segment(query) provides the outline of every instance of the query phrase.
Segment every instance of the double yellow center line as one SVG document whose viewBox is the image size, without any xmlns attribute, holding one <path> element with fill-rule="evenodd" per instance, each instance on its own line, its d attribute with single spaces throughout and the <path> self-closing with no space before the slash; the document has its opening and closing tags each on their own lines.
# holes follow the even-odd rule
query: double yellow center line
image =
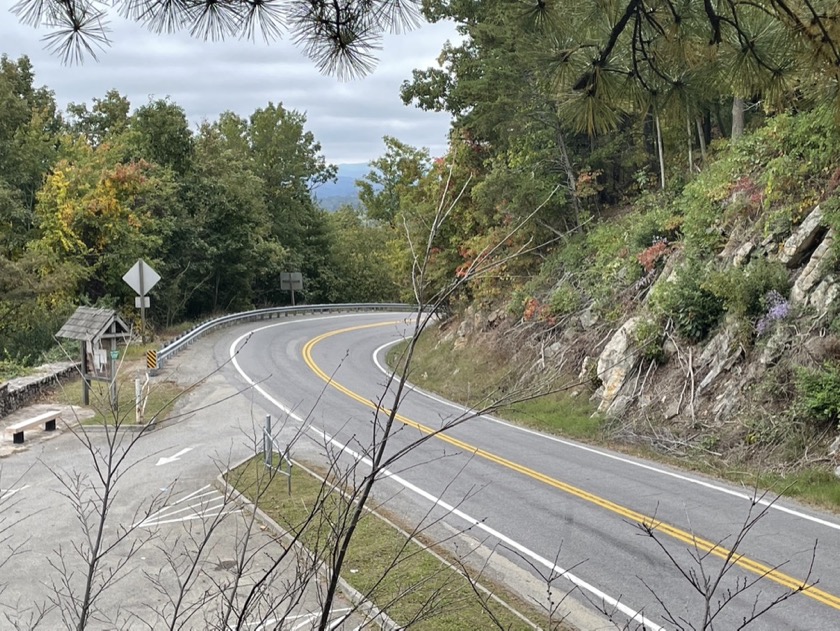
<svg viewBox="0 0 840 631">
<path fill-rule="evenodd" d="M 691 533 L 620 505 L 594 494 L 472 445 L 400 415 L 396 414 L 395 418 L 405 425 L 427 434 L 436 434 L 435 438 L 459 448 L 464 451 L 487 460 L 605 509 L 628 520 L 661 532 L 698 550 L 725 559 L 746 570 L 792 590 L 801 590 L 803 594 L 827 606 L 840 610 L 840 598 L 784 573 L 773 567 L 761 563 L 727 549 L 718 544 L 698 537 Z M 356 401 L 374 410 L 378 409 L 385 414 L 390 414 L 390 410 L 378 406 L 369 400 L 336 382 L 315 363 L 312 357 L 312 349 L 322 341 L 334 336 L 360 330 L 398 324 L 402 321 L 390 321 L 345 328 L 329 332 L 314 338 L 305 344 L 303 351 L 304 361 L 315 374 L 329 385 Z"/>
</svg>

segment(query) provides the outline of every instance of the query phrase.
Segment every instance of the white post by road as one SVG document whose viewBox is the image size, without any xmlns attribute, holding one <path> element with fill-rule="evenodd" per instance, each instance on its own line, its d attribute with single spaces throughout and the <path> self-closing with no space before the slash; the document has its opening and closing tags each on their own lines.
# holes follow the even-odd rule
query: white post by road
<svg viewBox="0 0 840 631">
<path fill-rule="evenodd" d="M 139 266 L 139 288 L 140 300 L 141 322 L 141 334 L 142 344 L 146 344 L 146 334 L 145 311 L 145 296 L 144 273 L 144 269 L 145 265 L 143 264 L 142 260 L 138 260 Z"/>
</svg>

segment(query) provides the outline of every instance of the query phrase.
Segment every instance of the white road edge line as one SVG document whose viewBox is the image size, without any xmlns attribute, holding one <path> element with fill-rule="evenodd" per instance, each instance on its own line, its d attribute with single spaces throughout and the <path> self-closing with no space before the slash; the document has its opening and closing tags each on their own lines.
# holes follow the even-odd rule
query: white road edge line
<svg viewBox="0 0 840 631">
<path fill-rule="evenodd" d="M 479 415 L 476 417 L 501 425 L 590 453 L 703 487 L 749 501 L 754 501 L 753 495 L 748 494 L 723 487 L 698 479 L 683 475 L 602 451 L 530 429 L 516 425 L 489 415 Z M 784 513 L 840 531 L 840 524 L 807 514 L 784 506 L 770 500 L 755 498 L 756 503 Z M 405 382 L 412 392 L 466 413 L 474 412 L 473 410 L 439 397 L 420 388 L 409 382 Z M 373 362 L 382 373 L 389 377 L 391 371 L 381 364 L 378 356 L 385 349 L 402 341 L 396 340 L 382 345 L 373 351 Z"/>
<path fill-rule="evenodd" d="M 557 565 L 521 544 L 486 525 L 388 470 L 384 470 L 384 474 L 407 489 L 460 518 L 472 526 L 482 530 L 495 537 L 520 553 L 565 578 L 578 588 L 588 592 L 604 603 L 620 611 L 634 621 L 645 626 L 650 631 L 666 631 L 665 628 L 648 619 L 640 612 L 636 611 L 565 569 Z M 246 382 L 272 404 L 303 425 L 305 421 L 291 409 L 273 397 L 249 377 L 240 366 L 236 357 L 236 349 L 240 342 L 253 333 L 295 322 L 289 321 L 260 327 L 235 339 L 229 349 L 232 365 Z M 327 440 L 360 461 L 370 466 L 370 461 L 334 439 L 324 432 L 310 425 L 308 429 Z M 347 315 L 318 317 L 318 320 L 347 317 Z"/>
</svg>

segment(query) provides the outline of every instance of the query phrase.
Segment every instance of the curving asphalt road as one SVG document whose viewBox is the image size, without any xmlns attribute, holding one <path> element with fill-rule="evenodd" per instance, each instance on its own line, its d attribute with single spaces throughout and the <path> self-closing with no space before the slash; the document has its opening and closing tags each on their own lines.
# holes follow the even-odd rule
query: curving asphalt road
<svg viewBox="0 0 840 631">
<path fill-rule="evenodd" d="M 642 535 L 636 525 L 640 520 L 653 525 L 667 551 L 687 570 L 693 568 L 692 554 L 703 557 L 703 569 L 713 578 L 727 552 L 737 546 L 739 555 L 712 600 L 713 607 L 725 592 L 746 584 L 750 587 L 726 606 L 713 627 L 727 631 L 810 576 L 808 588 L 767 612 L 750 629 L 828 631 L 840 628 L 840 520 L 785 500 L 771 506 L 740 543 L 736 539 L 744 522 L 764 508 L 750 503 L 750 492 L 700 476 L 520 428 L 489 418 L 473 418 L 430 438 L 430 434 L 463 415 L 462 409 L 419 392 L 410 392 L 400 406 L 400 422 L 387 451 L 393 455 L 422 438 L 424 442 L 396 460 L 378 482 L 375 500 L 409 526 L 420 524 L 428 538 L 444 541 L 450 552 L 529 598 L 542 599 L 550 579 L 557 599 L 570 590 L 560 612 L 580 629 L 616 628 L 594 612 L 605 608 L 621 626 L 651 629 L 689 627 L 700 619 L 704 601 L 650 538 Z M 240 325 L 208 336 L 172 361 L 174 376 L 187 386 L 202 381 L 180 405 L 180 417 L 142 438 L 135 446 L 112 506 L 112 534 L 123 525 L 137 524 L 135 535 L 154 534 L 149 544 L 128 558 L 125 575 L 102 600 L 102 615 L 91 628 L 158 628 L 152 612 L 168 608 L 168 596 L 150 586 L 149 578 L 164 573 L 189 531 L 198 532 L 220 511 L 231 511 L 202 562 L 199 589 L 230 577 L 233 546 L 245 523 L 211 486 L 219 468 L 252 454 L 265 412 L 274 415 L 281 442 L 301 433 L 291 453 L 308 462 L 337 454 L 344 464 L 362 461 L 375 427 L 373 407 L 386 390 L 387 378 L 380 368 L 385 345 L 402 339 L 407 328 L 404 314 L 358 314 L 294 318 L 266 326 Z M 79 538 L 79 525 L 62 483 L 86 487 L 95 474 L 89 454 L 67 428 L 48 436 L 28 432 L 26 447 L 0 459 L 0 628 L 28 627 L 34 604 L 47 606 L 61 583 L 60 565 Z M 317 590 L 294 610 L 303 630 L 318 605 Z M 186 628 L 205 628 L 217 605 L 199 602 L 197 612 Z M 67 628 L 57 609 L 50 609 L 40 628 Z M 276 544 L 257 528 L 255 543 L 276 555 Z M 93 445 L 104 446 L 104 435 L 94 435 Z M 20 554 L 8 555 L 19 544 Z"/>
<path fill-rule="evenodd" d="M 784 500 L 768 506 L 752 502 L 752 491 L 635 458 L 519 428 L 491 418 L 471 418 L 426 440 L 397 459 L 380 482 L 376 498 L 408 524 L 423 523 L 460 554 L 474 549 L 473 557 L 483 559 L 483 567 L 527 594 L 544 592 L 546 577 L 563 574 L 552 582 L 558 591 L 572 590 L 567 612 L 580 629 L 599 625 L 587 612 L 602 609 L 630 628 L 690 628 L 701 620 L 705 599 L 675 567 L 669 555 L 690 575 L 713 581 L 727 556 L 734 561 L 709 601 L 715 609 L 729 591 L 746 590 L 732 598 L 716 617 L 714 629 L 735 629 L 773 600 L 808 583 L 804 590 L 763 614 L 748 628 L 775 630 L 827 630 L 840 628 L 840 519 Z M 375 402 L 382 398 L 388 380 L 381 367 L 385 346 L 402 338 L 408 328 L 402 314 L 322 316 L 273 324 L 226 336 L 237 378 L 253 386 L 254 402 L 306 431 L 307 438 L 348 459 L 360 459 L 373 439 Z M 400 423 L 387 452 L 393 454 L 461 417 L 463 409 L 415 390 L 399 406 Z M 638 529 L 639 521 L 653 526 L 665 550 Z M 742 538 L 742 527 L 764 511 Z"/>
</svg>

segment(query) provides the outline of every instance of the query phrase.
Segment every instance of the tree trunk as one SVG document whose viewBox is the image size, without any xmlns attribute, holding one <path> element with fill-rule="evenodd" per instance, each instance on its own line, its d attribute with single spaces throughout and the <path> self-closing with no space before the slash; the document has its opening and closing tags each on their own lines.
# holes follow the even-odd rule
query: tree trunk
<svg viewBox="0 0 840 631">
<path fill-rule="evenodd" d="M 556 130 L 556 141 L 560 150 L 563 167 L 566 173 L 575 216 L 575 229 L 579 228 L 581 221 L 581 210 L 579 201 L 576 190 L 576 181 L 567 150 L 563 135 L 558 123 Z"/>
<path fill-rule="evenodd" d="M 698 117 L 696 121 L 697 130 L 701 153 L 701 157 L 704 163 L 706 159 L 706 137 L 705 130 L 700 118 Z"/>
<path fill-rule="evenodd" d="M 689 173 L 692 173 L 694 170 L 693 157 L 693 135 L 691 127 L 691 120 L 690 113 L 687 107 L 687 116 L 686 121 L 687 137 L 688 161 Z"/>
<path fill-rule="evenodd" d="M 656 134 L 660 171 L 660 181 L 661 189 L 664 190 L 666 183 L 665 175 L 664 154 L 661 131 L 660 120 L 658 114 L 655 115 Z"/>
<path fill-rule="evenodd" d="M 734 97 L 732 105 L 732 119 L 731 140 L 736 141 L 743 135 L 744 129 L 744 125 L 745 103 L 743 99 L 739 97 Z"/>
</svg>

